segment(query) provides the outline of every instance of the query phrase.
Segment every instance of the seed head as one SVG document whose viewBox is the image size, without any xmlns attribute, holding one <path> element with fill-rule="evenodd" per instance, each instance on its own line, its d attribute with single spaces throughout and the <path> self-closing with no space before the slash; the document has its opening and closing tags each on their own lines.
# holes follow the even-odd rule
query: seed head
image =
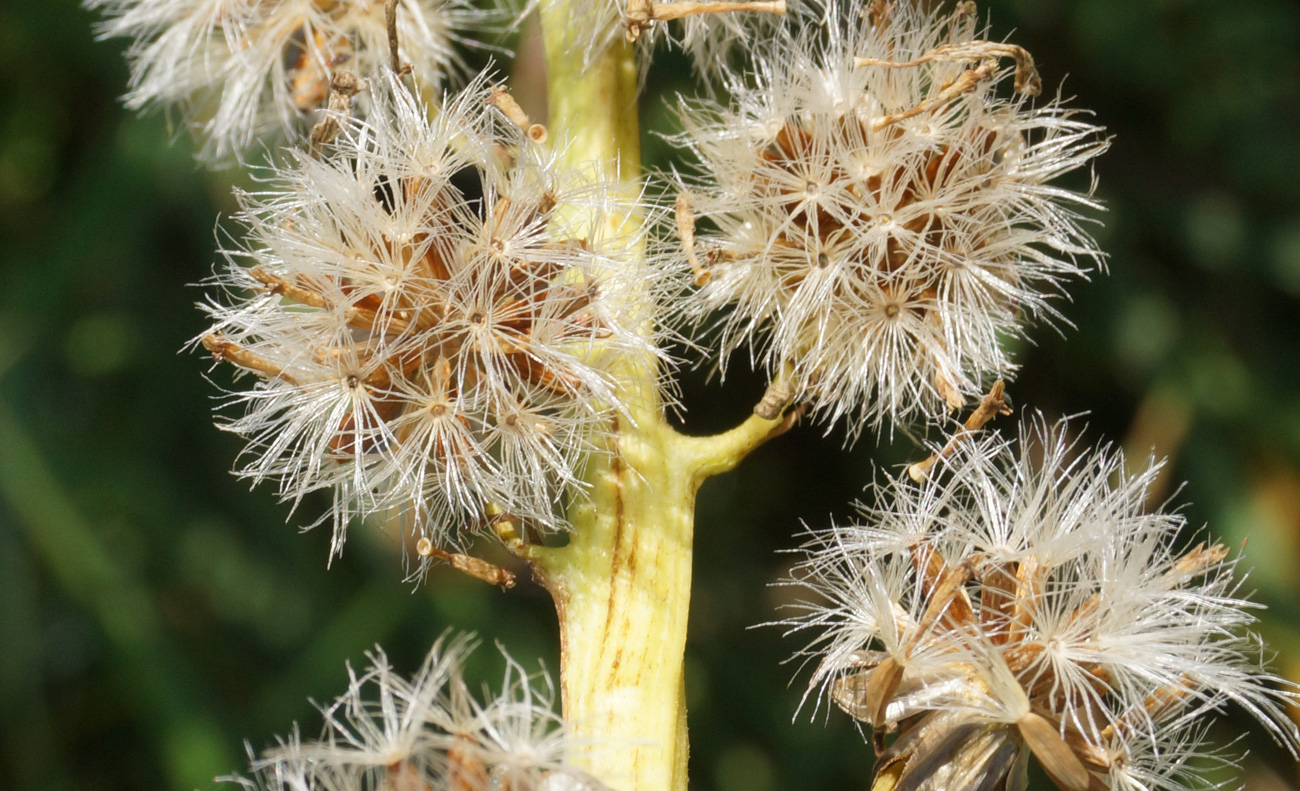
<svg viewBox="0 0 1300 791">
<path fill-rule="evenodd" d="M 810 689 L 827 690 L 841 709 L 872 728 L 878 751 L 877 777 L 898 787 L 968 791 L 1025 788 L 1024 769 L 1031 754 L 1062 791 L 1189 788 L 1187 758 L 1203 753 L 1204 715 L 1231 703 L 1245 709 L 1293 752 L 1300 738 L 1284 712 L 1296 689 L 1263 669 L 1250 611 L 1258 606 L 1240 597 L 1232 559 L 1224 546 L 1180 543 L 1184 518 L 1143 510 L 1158 464 L 1130 477 L 1120 454 L 1105 448 L 1075 458 L 1064 425 L 1026 427 L 1017 446 L 994 437 L 964 444 L 920 485 L 897 481 L 875 487 L 863 524 L 837 527 L 813 538 L 793 582 L 815 596 L 789 625 L 817 631 L 807 653 L 820 658 Z"/>
<path fill-rule="evenodd" d="M 341 134 L 319 159 L 301 153 L 293 164 L 272 170 L 263 191 L 240 195 L 247 238 L 226 251 L 229 268 L 215 279 L 227 294 L 204 305 L 215 323 L 199 340 L 215 356 L 257 376 L 255 387 L 229 397 L 244 413 L 223 426 L 249 440 L 242 476 L 279 481 L 281 497 L 296 503 L 309 490 L 334 489 L 335 552 L 340 549 L 349 517 L 389 508 L 409 513 L 413 531 L 442 545 L 461 543 L 458 527 L 484 527 L 498 514 L 558 528 L 557 503 L 575 484 L 579 458 L 598 445 L 610 418 L 624 407 L 608 368 L 632 366 L 654 354 L 648 341 L 629 325 L 651 315 L 649 267 L 627 265 L 627 249 L 607 242 L 600 229 L 566 220 L 562 206 L 613 202 L 600 183 L 571 188 L 555 175 L 550 155 L 485 103 L 490 93 L 477 83 L 425 121 L 423 105 L 391 78 L 385 107 L 366 122 L 340 118 Z"/>
<path fill-rule="evenodd" d="M 885 12 L 849 18 L 832 6 L 826 22 L 777 39 L 757 55 L 753 73 L 726 72 L 730 105 L 704 101 L 680 106 L 683 132 L 675 139 L 697 156 L 700 178 L 678 180 L 702 227 L 685 254 L 695 261 L 699 285 L 687 310 L 697 322 L 714 321 L 721 361 L 743 348 L 770 371 L 791 379 L 799 395 L 830 421 L 846 416 L 854 428 L 951 410 L 1014 367 L 999 343 L 1004 335 L 1021 333 L 1024 319 L 1056 316 L 1046 302 L 1062 280 L 1083 274 L 1081 261 L 1099 255 L 1078 224 L 1075 209 L 1095 206 L 1086 196 L 1048 184 L 1056 176 L 1081 166 L 1107 146 L 1096 128 L 1054 102 L 1031 104 L 1038 80 L 1027 52 L 983 39 L 968 3 L 953 14 L 924 13 L 908 2 L 896 2 Z M 1018 95 L 1002 96 L 997 86 L 1014 75 Z"/>
<path fill-rule="evenodd" d="M 260 757 L 251 757 L 252 778 L 221 778 L 251 791 L 335 791 L 447 789 L 451 791 L 608 791 L 603 784 L 567 763 L 575 747 L 553 709 L 554 690 L 545 675 L 531 676 L 502 650 L 506 665 L 500 696 L 482 704 L 474 698 L 462 676 L 463 663 L 476 644 L 470 637 L 442 638 L 437 641 L 419 671 L 409 680 L 394 674 L 382 649 L 368 655 L 370 666 L 360 675 L 349 669 L 349 690 L 328 706 L 319 707 L 325 721 L 320 739 L 304 743 L 296 732 Z"/>
<path fill-rule="evenodd" d="M 313 123 L 315 114 L 326 106 L 333 71 L 337 66 L 359 74 L 375 73 L 391 59 L 383 0 L 85 0 L 90 8 L 103 8 L 108 18 L 99 28 L 101 36 L 133 39 L 128 55 L 131 71 L 127 107 L 175 106 L 202 140 L 201 158 L 220 164 L 271 138 L 291 138 Z M 432 93 L 463 66 L 453 47 L 468 30 L 483 27 L 492 17 L 465 0 L 401 0 L 397 16 L 400 59 L 410 64 L 417 79 Z"/>
</svg>

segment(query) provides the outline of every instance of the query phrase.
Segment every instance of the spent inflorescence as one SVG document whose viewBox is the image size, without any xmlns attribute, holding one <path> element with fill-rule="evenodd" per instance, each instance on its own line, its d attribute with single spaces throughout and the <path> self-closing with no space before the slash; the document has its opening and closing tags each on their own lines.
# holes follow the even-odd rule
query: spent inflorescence
<svg viewBox="0 0 1300 791">
<path fill-rule="evenodd" d="M 679 179 L 678 217 L 686 253 L 699 285 L 688 308 L 698 323 L 713 324 L 722 364 L 741 349 L 831 421 L 847 417 L 850 431 L 957 408 L 991 381 L 1014 372 L 1002 342 L 1032 319 L 1056 316 L 1047 299 L 1100 255 L 1080 226 L 1076 209 L 1095 206 L 1088 196 L 1050 182 L 1083 165 L 1107 147 L 1096 126 L 1054 101 L 1031 103 L 1039 82 L 1030 56 L 1020 48 L 985 40 L 969 3 L 952 13 L 926 12 L 904 2 L 858 17 L 831 5 L 825 24 L 809 24 L 767 43 L 754 58 L 754 71 L 723 71 L 730 105 L 707 101 L 681 103 L 679 144 L 696 154 L 698 176 Z M 998 91 L 1012 77 L 1013 96 Z"/>
<path fill-rule="evenodd" d="M 464 663 L 477 644 L 470 636 L 444 636 L 435 643 L 419 670 L 409 679 L 395 673 L 382 649 L 368 654 L 369 666 L 359 674 L 348 668 L 348 690 L 328 705 L 318 706 L 325 722 L 318 739 L 304 741 L 296 729 L 276 747 L 256 756 L 250 750 L 251 776 L 220 778 L 251 791 L 381 791 L 415 791 L 433 789 L 449 791 L 609 791 L 604 784 L 569 763 L 579 751 L 593 747 L 575 744 L 553 707 L 555 694 L 546 674 L 529 674 L 502 650 L 506 665 L 500 692 L 481 701 L 472 693 L 463 677 Z"/>
<path fill-rule="evenodd" d="M 215 279 L 226 295 L 204 305 L 214 324 L 199 340 L 215 357 L 259 378 L 254 388 L 229 394 L 242 412 L 223 426 L 249 440 L 242 476 L 279 481 L 281 496 L 296 503 L 307 491 L 333 490 L 336 552 L 350 517 L 393 508 L 407 515 L 412 531 L 441 545 L 461 545 L 461 528 L 478 529 L 503 516 L 544 528 L 561 527 L 560 496 L 577 485 L 578 465 L 631 397 L 617 388 L 613 369 L 631 370 L 655 354 L 639 323 L 648 317 L 649 267 L 623 265 L 637 237 L 611 242 L 603 219 L 616 201 L 600 180 L 572 182 L 554 170 L 552 154 L 496 109 L 503 96 L 475 83 L 427 117 L 424 105 L 393 76 L 370 87 L 371 100 L 385 106 L 366 120 L 337 117 L 338 134 L 318 157 L 298 152 L 291 164 L 273 169 L 261 191 L 240 194 L 246 236 L 226 253 L 230 266 Z M 570 219 L 580 205 L 600 205 L 599 221 Z"/>
<path fill-rule="evenodd" d="M 86 0 L 89 7 L 103 10 L 108 18 L 99 27 L 100 35 L 133 39 L 127 55 L 131 70 L 126 106 L 177 108 L 202 141 L 201 159 L 223 164 L 259 145 L 270 149 L 272 141 L 292 140 L 312 125 L 327 102 L 332 75 L 340 68 L 361 75 L 374 74 L 392 58 L 385 3 L 377 0 Z M 399 0 L 395 22 L 400 48 L 397 56 L 414 71 L 427 92 L 435 92 L 451 78 L 463 75 L 465 67 L 455 45 L 469 43 L 471 33 L 484 32 L 503 15 L 462 0 Z"/>
<path fill-rule="evenodd" d="M 1232 704 L 1244 709 L 1294 752 L 1300 740 L 1285 711 L 1297 689 L 1266 671 L 1253 625 L 1256 606 L 1240 595 L 1234 560 L 1223 545 L 1185 544 L 1183 516 L 1147 511 L 1148 490 L 1160 465 L 1130 475 L 1121 454 L 1106 448 L 1080 454 L 1065 425 L 1051 426 L 1029 423 L 1016 444 L 990 436 L 957 444 L 921 484 L 899 479 L 876 486 L 860 522 L 814 535 L 791 583 L 812 595 L 788 625 L 817 633 L 806 652 L 818 661 L 809 691 L 826 690 L 842 710 L 871 728 L 877 751 L 876 783 L 913 791 L 1024 790 L 1031 755 L 1061 791 L 1130 791 L 1205 787 L 1194 761 L 1215 755 L 1205 747 L 1205 714 Z"/>
</svg>

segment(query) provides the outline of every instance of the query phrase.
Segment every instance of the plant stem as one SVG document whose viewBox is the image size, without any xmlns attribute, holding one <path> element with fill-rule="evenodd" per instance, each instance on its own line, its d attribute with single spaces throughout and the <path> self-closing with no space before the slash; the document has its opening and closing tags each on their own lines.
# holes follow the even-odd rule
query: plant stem
<svg viewBox="0 0 1300 791">
<path fill-rule="evenodd" d="M 706 477 L 728 470 L 783 423 L 753 416 L 739 427 L 716 437 L 694 438 L 681 435 L 665 422 L 656 392 L 657 369 L 654 359 L 629 360 L 620 373 L 620 394 L 632 412 L 616 420 L 607 452 L 594 455 L 587 471 L 588 497 L 574 504 L 569 515 L 573 531 L 566 546 L 531 553 L 538 572 L 556 602 L 561 634 L 561 681 L 565 718 L 576 739 L 595 745 L 578 759 L 595 775 L 620 791 L 684 791 L 687 783 L 687 743 L 683 672 L 692 568 L 693 518 L 696 492 Z M 568 4 L 582 0 L 544 0 L 541 11 L 548 70 L 550 117 L 548 124 L 565 166 L 575 173 L 616 176 L 626 197 L 640 194 L 640 157 L 635 50 L 621 38 L 585 68 L 583 51 L 571 44 L 576 18 Z M 603 216 L 607 237 L 634 246 L 641 237 L 639 216 Z M 644 331 L 652 332 L 649 316 Z"/>
<path fill-rule="evenodd" d="M 590 499 L 575 506 L 569 514 L 574 531 L 567 547 L 548 551 L 539 559 L 538 568 L 556 603 L 561 628 L 562 684 L 566 720 L 578 740 L 599 743 L 585 758 L 591 771 L 621 791 L 684 791 L 686 785 L 687 742 L 683 668 L 690 596 L 695 495 L 709 476 L 728 470 L 783 423 L 752 417 L 734 430 L 712 437 L 687 437 L 670 428 L 657 412 L 638 415 L 634 425 L 620 420 L 610 453 L 592 461 Z"/>
<path fill-rule="evenodd" d="M 592 464 L 590 499 L 572 509 L 573 534 L 569 545 L 546 556 L 541 575 L 555 599 L 561 627 L 562 685 L 566 720 L 577 739 L 601 744 L 585 757 L 592 772 L 621 791 L 678 791 L 685 789 L 687 748 L 683 669 L 691 578 L 694 497 L 699 482 L 675 466 L 678 435 L 661 421 L 645 414 L 635 427 L 621 425 L 611 453 Z"/>
</svg>

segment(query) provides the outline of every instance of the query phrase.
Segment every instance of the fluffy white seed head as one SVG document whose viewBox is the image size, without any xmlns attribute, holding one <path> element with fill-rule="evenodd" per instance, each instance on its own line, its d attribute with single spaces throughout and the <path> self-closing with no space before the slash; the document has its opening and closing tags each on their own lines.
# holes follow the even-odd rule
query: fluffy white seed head
<svg viewBox="0 0 1300 791">
<path fill-rule="evenodd" d="M 468 636 L 444 637 L 437 640 L 421 668 L 410 680 L 394 673 L 382 649 L 368 655 L 371 664 L 360 674 L 349 668 L 349 689 L 329 705 L 319 707 L 325 724 L 317 741 L 303 741 L 296 730 L 276 748 L 251 758 L 251 777 L 222 778 L 251 791 L 366 791 L 384 789 L 448 789 L 455 791 L 608 791 L 602 782 L 567 764 L 578 750 L 554 710 L 554 689 L 545 674 L 530 675 L 503 651 L 507 665 L 499 696 L 485 702 L 477 700 L 462 677 L 463 664 L 476 643 Z"/>
<path fill-rule="evenodd" d="M 1285 711 L 1296 689 L 1263 668 L 1250 602 L 1239 595 L 1234 561 L 1221 545 L 1187 545 L 1182 516 L 1146 511 L 1147 491 L 1160 465 L 1129 475 L 1121 454 L 1106 448 L 1083 454 L 1067 437 L 1067 426 L 1030 423 L 1015 444 L 990 436 L 963 444 L 924 482 L 891 481 L 875 486 L 861 524 L 836 527 L 814 536 L 792 582 L 812 595 L 788 626 L 815 632 L 806 653 L 818 661 L 809 690 L 828 691 L 839 707 L 872 727 L 881 746 L 887 733 L 902 732 L 877 762 L 877 771 L 913 788 L 1023 789 L 1023 766 L 1031 753 L 1064 791 L 1189 788 L 1187 758 L 1203 752 L 1204 715 L 1232 703 L 1253 715 L 1281 742 L 1294 751 L 1300 738 Z M 949 768 L 939 772 L 935 763 L 942 755 Z"/>
<path fill-rule="evenodd" d="M 247 237 L 226 251 L 229 267 L 215 279 L 225 294 L 204 304 L 214 323 L 200 340 L 215 356 L 257 376 L 252 389 L 232 393 L 228 400 L 243 413 L 224 425 L 249 440 L 240 475 L 279 483 L 281 497 L 296 503 L 310 490 L 333 489 L 336 552 L 350 517 L 393 508 L 408 515 L 413 532 L 443 546 L 461 544 L 463 528 L 483 528 L 499 513 L 544 528 L 561 527 L 560 499 L 575 488 L 581 458 L 602 443 L 610 418 L 625 409 L 610 369 L 654 360 L 644 321 L 653 314 L 657 271 L 625 260 L 633 242 L 609 243 L 597 220 L 588 224 L 567 220 L 566 206 L 596 206 L 595 218 L 617 207 L 599 181 L 571 187 L 555 174 L 550 155 L 485 103 L 488 93 L 477 83 L 426 119 L 419 103 L 393 80 L 373 90 L 384 107 L 365 122 L 339 117 L 342 133 L 320 160 L 300 154 L 293 164 L 272 170 L 262 191 L 240 195 Z"/>
<path fill-rule="evenodd" d="M 133 39 L 128 55 L 132 74 L 126 104 L 135 109 L 157 106 L 178 109 L 202 142 L 201 159 L 221 163 L 269 140 L 289 138 L 309 127 L 326 104 L 333 70 L 337 67 L 356 74 L 376 73 L 391 60 L 383 0 L 86 0 L 91 8 L 103 9 L 108 19 L 100 25 L 101 36 Z M 465 0 L 400 0 L 397 17 L 400 60 L 411 65 L 416 79 L 432 94 L 463 67 L 453 47 L 470 29 L 483 28 L 493 17 Z"/>
<path fill-rule="evenodd" d="M 832 5 L 825 22 L 776 39 L 756 56 L 754 71 L 727 73 L 730 104 L 686 102 L 679 109 L 684 130 L 675 140 L 697 156 L 699 176 L 678 181 L 700 226 L 688 253 L 698 261 L 701 286 L 692 296 L 688 313 L 701 324 L 713 323 L 722 364 L 739 351 L 789 380 L 826 420 L 847 417 L 852 428 L 943 412 L 1015 369 L 1000 343 L 1004 335 L 1021 333 L 1026 320 L 1055 316 L 1047 300 L 1098 255 L 1074 211 L 1094 205 L 1087 197 L 1050 184 L 1055 177 L 1084 165 L 1107 146 L 1096 127 L 1053 101 L 1035 104 L 1028 98 L 1038 79 L 1023 51 L 986 41 L 966 3 L 951 14 L 922 12 L 909 2 L 897 2 L 885 16 L 845 14 Z M 1017 69 L 1000 66 L 1000 57 L 1018 57 Z M 1011 95 L 1012 74 L 1022 94 Z"/>
</svg>

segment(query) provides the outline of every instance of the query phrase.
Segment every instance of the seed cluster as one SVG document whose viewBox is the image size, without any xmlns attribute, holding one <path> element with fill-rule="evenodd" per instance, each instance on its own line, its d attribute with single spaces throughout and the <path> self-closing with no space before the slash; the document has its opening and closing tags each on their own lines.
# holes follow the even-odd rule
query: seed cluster
<svg viewBox="0 0 1300 791">
<path fill-rule="evenodd" d="M 334 67 L 365 75 L 375 73 L 391 59 L 383 0 L 86 0 L 91 8 L 102 8 L 109 17 L 100 27 L 101 36 L 134 39 L 128 55 L 132 73 L 126 102 L 129 107 L 178 106 L 203 143 L 201 158 L 222 163 L 276 137 L 293 137 L 311 124 L 314 113 L 324 108 Z M 401 59 L 410 66 L 427 91 L 436 89 L 462 66 L 453 46 L 467 30 L 484 27 L 493 16 L 462 0 L 399 0 L 397 22 Z"/>
<path fill-rule="evenodd" d="M 577 459 L 619 405 L 607 367 L 643 357 L 648 344 L 625 327 L 609 302 L 632 309 L 632 274 L 620 275 L 598 233 L 565 221 L 558 207 L 603 198 L 597 189 L 569 190 L 552 175 L 547 153 L 485 103 L 491 94 L 476 87 L 446 105 L 427 123 L 422 106 L 392 80 L 391 122 L 342 120 L 343 132 L 321 161 L 302 155 L 295 166 L 275 173 L 265 192 L 242 196 L 250 242 L 229 253 L 232 265 L 219 279 L 231 300 L 207 305 L 215 324 L 200 340 L 214 356 L 260 376 L 257 387 L 231 396 L 245 411 L 225 427 L 248 438 L 250 460 L 242 475 L 280 480 L 282 496 L 297 501 L 307 490 L 335 488 L 336 550 L 350 515 L 394 507 L 413 514 L 414 530 L 441 543 L 460 543 L 454 526 L 483 527 L 498 513 L 553 528 L 559 492 L 574 483 Z"/>
<path fill-rule="evenodd" d="M 476 698 L 463 676 L 463 666 L 477 644 L 471 638 L 443 636 L 434 645 L 418 672 L 408 679 L 394 672 L 382 650 L 368 655 L 369 665 L 360 674 L 349 671 L 349 690 L 321 710 L 325 722 L 319 740 L 304 741 L 296 731 L 278 747 L 252 759 L 251 777 L 223 777 L 249 791 L 361 791 L 365 789 L 472 791 L 609 791 L 599 780 L 569 764 L 578 751 L 553 708 L 554 690 L 544 674 L 530 675 L 506 654 L 506 668 L 499 695 L 483 702 Z"/>
<path fill-rule="evenodd" d="M 1059 280 L 1082 273 L 1075 257 L 1096 255 L 1069 207 L 1090 201 L 1046 182 L 1083 164 L 1106 147 L 1094 127 L 1051 104 L 1035 108 L 1024 97 L 999 98 L 996 83 L 1014 73 L 1021 91 L 1037 90 L 1031 60 L 1016 48 L 977 40 L 972 15 L 924 16 L 907 4 L 897 4 L 889 16 L 833 22 L 827 34 L 783 38 L 759 56 L 757 85 L 733 74 L 730 108 L 704 103 L 683 107 L 681 142 L 700 158 L 701 180 L 680 182 L 702 228 L 687 250 L 700 285 L 690 308 L 699 322 L 718 321 L 722 361 L 740 347 L 793 382 L 800 395 L 831 420 L 848 415 L 853 426 L 954 408 L 1014 367 L 1001 348 L 1002 335 L 1018 333 L 1025 318 L 1052 314 L 1045 300 Z M 1017 57 L 1015 70 L 998 65 L 1003 56 Z"/>
<path fill-rule="evenodd" d="M 794 583 L 815 595 L 791 626 L 819 630 L 809 653 L 821 657 L 812 688 L 828 688 L 839 708 L 871 727 L 877 750 L 877 787 L 933 791 L 1023 791 L 1031 755 L 1062 791 L 1199 788 L 1185 759 L 1205 754 L 1203 714 L 1233 702 L 1254 715 L 1293 750 L 1298 736 L 1284 713 L 1296 690 L 1261 668 L 1248 602 L 1235 597 L 1234 563 L 1222 545 L 1177 546 L 1184 519 L 1143 510 L 1154 469 L 1127 478 L 1122 456 L 1102 450 L 1077 459 L 1062 427 L 1028 429 L 1017 448 L 993 438 L 962 446 L 919 486 L 898 481 L 878 488 L 862 525 L 835 528 L 812 541 Z"/>
</svg>

